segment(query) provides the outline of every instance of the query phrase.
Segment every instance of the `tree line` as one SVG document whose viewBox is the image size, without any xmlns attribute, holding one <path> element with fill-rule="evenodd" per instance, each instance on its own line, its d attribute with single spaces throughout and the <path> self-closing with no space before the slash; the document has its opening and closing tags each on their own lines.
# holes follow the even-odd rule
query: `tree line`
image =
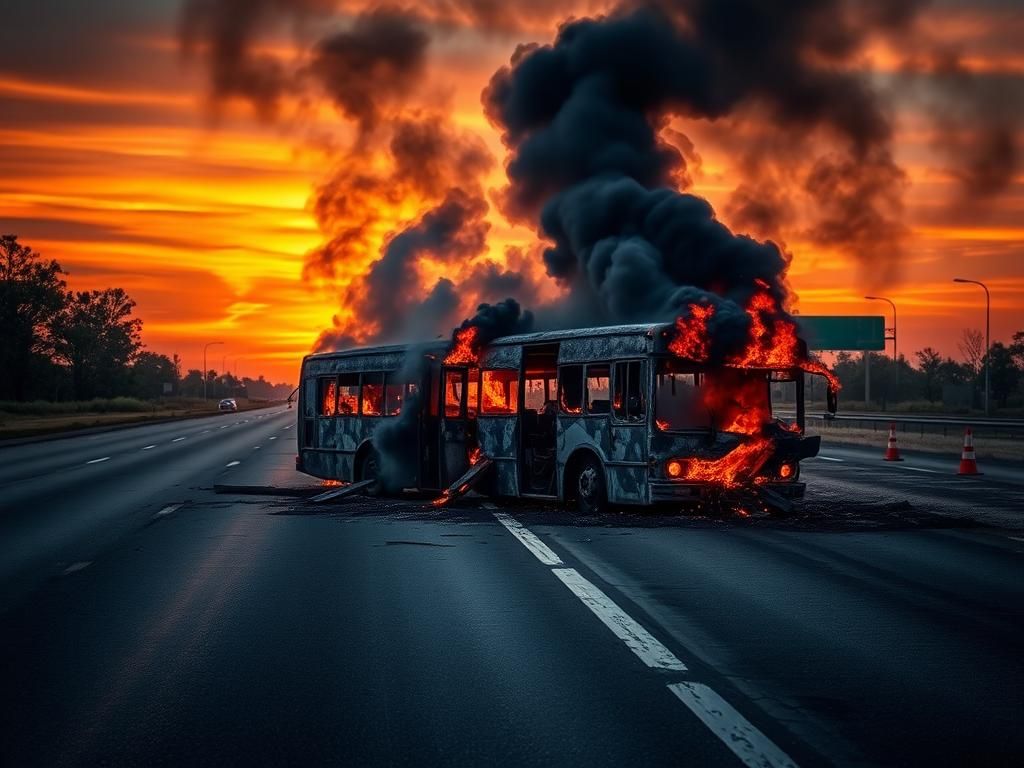
<svg viewBox="0 0 1024 768">
<path fill-rule="evenodd" d="M 871 401 L 884 407 L 888 403 L 924 402 L 956 408 L 981 407 L 985 382 L 985 362 L 989 363 L 990 397 L 991 404 L 999 408 L 1024 408 L 1024 331 L 1016 332 L 1009 343 L 994 342 L 986 355 L 982 332 L 972 329 L 965 329 L 958 345 L 962 360 L 942 356 L 933 347 L 926 347 L 913 353 L 914 366 L 903 354 L 895 361 L 889 356 L 879 353 L 869 353 L 868 372 L 870 376 Z M 866 379 L 864 355 L 842 352 L 837 355 L 834 371 L 843 385 L 842 398 L 851 401 L 865 400 Z"/>
<path fill-rule="evenodd" d="M 141 339 L 143 320 L 132 316 L 136 304 L 122 288 L 86 291 L 67 291 L 65 272 L 56 260 L 47 261 L 12 235 L 0 235 L 0 400 L 86 400 L 124 396 L 154 399 L 164 396 L 203 397 L 203 371 L 194 368 L 182 376 L 180 359 L 145 350 Z M 210 370 L 205 373 L 207 394 L 211 397 L 246 396 L 256 399 L 284 399 L 291 391 L 291 385 L 270 383 L 264 379 L 239 378 Z"/>
</svg>

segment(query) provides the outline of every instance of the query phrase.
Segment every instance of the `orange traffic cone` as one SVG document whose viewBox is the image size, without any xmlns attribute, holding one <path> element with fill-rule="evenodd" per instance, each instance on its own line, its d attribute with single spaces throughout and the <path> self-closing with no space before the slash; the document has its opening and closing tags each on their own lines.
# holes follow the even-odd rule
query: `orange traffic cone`
<svg viewBox="0 0 1024 768">
<path fill-rule="evenodd" d="M 973 435 L 970 427 L 967 427 L 964 435 L 964 442 L 958 474 L 963 475 L 976 475 L 983 474 L 978 470 L 976 456 L 973 444 Z"/>
<path fill-rule="evenodd" d="M 899 454 L 899 451 L 897 446 L 896 429 L 894 422 L 890 427 L 888 442 L 888 446 L 884 456 L 884 460 L 889 461 L 903 461 Z"/>
</svg>

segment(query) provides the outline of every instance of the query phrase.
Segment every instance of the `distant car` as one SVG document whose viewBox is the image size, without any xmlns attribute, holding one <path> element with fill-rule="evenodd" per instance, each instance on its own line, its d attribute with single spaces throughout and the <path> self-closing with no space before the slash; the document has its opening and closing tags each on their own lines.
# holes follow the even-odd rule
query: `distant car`
<svg viewBox="0 0 1024 768">
<path fill-rule="evenodd" d="M 234 412 L 238 410 L 237 402 L 232 398 L 228 398 L 220 400 L 218 407 L 219 411 L 228 412 Z"/>
</svg>

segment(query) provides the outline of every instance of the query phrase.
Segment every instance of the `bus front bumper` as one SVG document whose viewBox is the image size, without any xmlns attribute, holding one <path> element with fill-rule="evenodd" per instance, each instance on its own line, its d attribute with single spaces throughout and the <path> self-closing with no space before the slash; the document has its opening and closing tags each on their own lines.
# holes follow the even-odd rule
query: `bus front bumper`
<svg viewBox="0 0 1024 768">
<path fill-rule="evenodd" d="M 670 502 L 691 502 L 696 503 L 720 493 L 721 489 L 717 486 L 707 483 L 692 483 L 658 480 L 649 480 L 649 486 L 651 503 Z M 754 487 L 765 487 L 782 496 L 789 499 L 798 499 L 803 498 L 807 484 L 800 482 L 787 482 L 781 483 L 767 482 Z"/>
</svg>

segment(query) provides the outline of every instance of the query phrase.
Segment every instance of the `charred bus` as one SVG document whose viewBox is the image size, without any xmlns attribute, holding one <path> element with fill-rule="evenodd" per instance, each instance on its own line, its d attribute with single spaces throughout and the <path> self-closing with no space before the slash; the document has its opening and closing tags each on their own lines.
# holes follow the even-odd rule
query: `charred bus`
<svg viewBox="0 0 1024 768">
<path fill-rule="evenodd" d="M 297 469 L 318 478 L 349 482 L 381 478 L 387 467 L 389 488 L 442 491 L 459 482 L 476 461 L 488 461 L 475 489 L 488 494 L 575 502 L 583 512 L 596 513 L 609 504 L 641 505 L 696 502 L 726 493 L 748 491 L 782 502 L 803 496 L 799 462 L 818 453 L 820 438 L 804 436 L 804 370 L 796 366 L 780 368 L 713 366 L 679 357 L 670 350 L 671 324 L 647 324 L 537 333 L 498 338 L 480 348 L 469 362 L 451 363 L 448 343 L 365 348 L 309 355 L 303 361 L 300 384 Z M 375 436 L 398 425 L 406 458 L 396 460 Z M 773 412 L 772 394 L 785 391 L 794 419 L 786 422 Z"/>
</svg>

